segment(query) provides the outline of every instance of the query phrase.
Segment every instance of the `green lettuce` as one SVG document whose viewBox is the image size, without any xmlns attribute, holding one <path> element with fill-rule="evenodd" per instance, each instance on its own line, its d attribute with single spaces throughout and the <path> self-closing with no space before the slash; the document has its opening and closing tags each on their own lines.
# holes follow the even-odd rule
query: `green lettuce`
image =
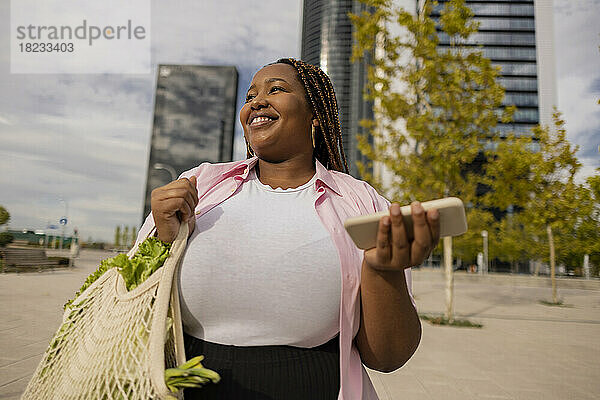
<svg viewBox="0 0 600 400">
<path fill-rule="evenodd" d="M 129 259 L 126 254 L 120 254 L 114 257 L 102 260 L 98 269 L 88 276 L 81 288 L 75 293 L 75 299 L 109 269 L 116 268 L 124 279 L 127 290 L 132 290 L 151 276 L 155 271 L 161 267 L 169 256 L 171 244 L 165 243 L 154 237 L 150 237 L 143 241 L 139 246 L 133 257 Z M 65 309 L 73 303 L 74 299 L 70 299 L 64 306 Z"/>
</svg>

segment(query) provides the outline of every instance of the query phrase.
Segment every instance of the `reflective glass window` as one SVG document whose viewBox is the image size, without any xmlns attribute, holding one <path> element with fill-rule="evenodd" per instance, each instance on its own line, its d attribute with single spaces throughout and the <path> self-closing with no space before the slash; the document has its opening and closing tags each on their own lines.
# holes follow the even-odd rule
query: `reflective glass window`
<svg viewBox="0 0 600 400">
<path fill-rule="evenodd" d="M 519 60 L 536 61 L 536 53 L 535 48 L 504 48 L 484 47 L 483 52 L 484 56 L 491 59 L 514 60 Z"/>
<path fill-rule="evenodd" d="M 513 133 L 519 136 L 527 135 L 529 136 L 533 135 L 531 130 L 536 124 L 499 124 L 493 129 L 497 132 L 505 136 L 511 133 Z"/>
<path fill-rule="evenodd" d="M 534 33 L 524 32 L 478 32 L 471 35 L 466 41 L 461 40 L 461 42 L 469 44 L 496 45 L 532 46 L 535 46 L 535 37 Z M 440 43 L 445 44 L 449 44 L 450 40 L 448 35 L 441 31 L 439 34 Z"/>
<path fill-rule="evenodd" d="M 539 120 L 539 114 L 537 109 L 518 109 L 513 115 L 513 120 L 519 122 L 528 122 L 537 123 Z"/>
<path fill-rule="evenodd" d="M 535 23 L 533 18 L 507 18 L 485 17 L 477 17 L 473 19 L 479 23 L 479 30 L 535 30 Z"/>
<path fill-rule="evenodd" d="M 475 51 L 482 51 L 484 56 L 492 60 L 500 60 L 531 61 L 536 61 L 536 51 L 534 47 L 530 48 L 506 47 L 492 47 L 486 46 L 484 47 L 474 46 L 460 49 L 464 52 Z M 443 49 L 449 49 L 450 47 L 441 43 L 438 48 Z"/>
<path fill-rule="evenodd" d="M 511 4 L 501 3 L 497 4 L 489 3 L 482 3 L 471 2 L 466 3 L 477 16 L 485 15 L 486 16 L 502 16 L 506 15 L 515 16 L 534 16 L 534 8 L 533 3 L 529 4 Z M 445 5 L 441 2 L 436 6 L 433 7 L 433 15 L 439 15 Z"/>
<path fill-rule="evenodd" d="M 538 97 L 537 93 L 521 93 L 507 92 L 504 99 L 503 104 L 506 105 L 524 106 L 537 107 L 538 105 Z"/>
<path fill-rule="evenodd" d="M 501 74 L 506 75 L 520 75 L 535 76 L 537 75 L 536 64 L 531 62 L 522 62 L 518 63 L 504 62 L 495 62 L 494 65 L 500 66 L 501 70 Z"/>
<path fill-rule="evenodd" d="M 518 91 L 537 91 L 537 78 L 519 77 L 508 77 L 504 76 L 498 78 L 498 82 L 507 90 Z"/>
<path fill-rule="evenodd" d="M 524 16 L 534 16 L 534 8 L 533 4 L 501 4 L 479 3 L 467 3 L 473 12 L 477 15 L 488 15 L 499 16 L 503 15 Z"/>
</svg>

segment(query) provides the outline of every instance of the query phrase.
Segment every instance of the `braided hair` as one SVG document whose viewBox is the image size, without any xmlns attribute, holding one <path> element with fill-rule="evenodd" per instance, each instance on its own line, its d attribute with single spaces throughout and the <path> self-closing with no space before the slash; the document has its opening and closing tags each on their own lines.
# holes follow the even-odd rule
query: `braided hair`
<svg viewBox="0 0 600 400">
<path fill-rule="evenodd" d="M 338 107 L 333 86 L 330 79 L 319 67 L 291 58 L 282 58 L 271 64 L 287 64 L 293 67 L 297 72 L 299 80 L 305 89 L 307 102 L 315 114 L 319 122 L 319 126 L 315 127 L 315 144 L 314 155 L 326 168 L 347 173 L 348 169 L 347 161 L 343 148 L 341 127 L 339 119 Z M 249 146 L 247 146 L 247 157 L 252 157 Z"/>
</svg>

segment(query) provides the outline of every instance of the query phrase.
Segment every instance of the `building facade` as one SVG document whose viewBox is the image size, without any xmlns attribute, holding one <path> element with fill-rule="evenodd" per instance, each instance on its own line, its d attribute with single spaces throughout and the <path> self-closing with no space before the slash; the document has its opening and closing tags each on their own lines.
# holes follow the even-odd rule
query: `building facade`
<svg viewBox="0 0 600 400">
<path fill-rule="evenodd" d="M 238 73 L 236 67 L 224 66 L 159 65 L 155 99 L 152 139 L 148 165 L 143 218 L 150 213 L 150 196 L 153 189 L 164 185 L 175 179 L 184 171 L 192 168 L 203 162 L 224 162 L 232 160 L 238 78 Z"/>
<path fill-rule="evenodd" d="M 366 9 L 365 5 L 357 1 L 347 0 L 304 0 L 303 7 L 301 59 L 306 62 L 320 67 L 331 79 L 334 87 L 338 103 L 343 145 L 351 175 L 358 176 L 356 161 L 367 161 L 358 149 L 356 135 L 364 132 L 359 123 L 361 119 L 373 119 L 372 105 L 362 99 L 366 82 L 367 67 L 364 62 L 356 63 L 351 63 L 350 59 L 352 54 L 353 39 L 352 35 L 353 29 L 348 13 L 359 13 Z"/>
<path fill-rule="evenodd" d="M 501 70 L 499 81 L 506 90 L 503 105 L 514 105 L 518 108 L 513 117 L 513 122 L 507 124 L 499 123 L 497 130 L 500 137 L 510 131 L 519 134 L 531 134 L 531 128 L 538 124 L 551 125 L 552 108 L 556 105 L 556 87 L 553 30 L 553 0 L 500 0 L 472 1 L 466 0 L 467 4 L 474 14 L 474 20 L 479 22 L 479 31 L 470 37 L 468 44 L 475 46 L 483 45 L 483 55 L 490 59 L 493 65 L 499 66 Z M 436 19 L 447 0 L 440 0 L 432 16 Z M 440 44 L 442 48 L 449 46 L 449 37 L 440 33 Z"/>
<path fill-rule="evenodd" d="M 480 29 L 469 41 L 474 46 L 482 45 L 485 56 L 491 59 L 493 64 L 501 68 L 500 83 L 507 89 L 503 105 L 515 105 L 517 109 L 512 122 L 507 124 L 498 123 L 497 130 L 500 137 L 510 131 L 520 134 L 530 134 L 531 128 L 537 124 L 551 125 L 553 108 L 556 104 L 556 87 L 553 30 L 553 0 L 503 0 L 473 1 L 467 0 L 467 4 L 475 14 L 474 19 L 480 23 Z M 365 5 L 357 1 L 347 0 L 304 0 L 303 8 L 301 58 L 307 62 L 321 67 L 332 79 L 338 100 L 344 147 L 348 160 L 351 174 L 357 176 L 356 161 L 367 161 L 357 148 L 356 134 L 364 131 L 359 125 L 359 120 L 373 118 L 372 104 L 363 100 L 367 69 L 365 63 L 351 63 L 353 27 L 348 17 L 349 12 L 358 13 L 365 9 Z M 395 0 L 394 4 L 412 12 L 418 12 L 423 0 Z M 446 0 L 440 0 L 432 16 L 437 18 Z M 440 44 L 442 48 L 449 45 L 449 39 L 440 34 Z M 375 173 L 381 169 L 375 165 Z"/>
</svg>

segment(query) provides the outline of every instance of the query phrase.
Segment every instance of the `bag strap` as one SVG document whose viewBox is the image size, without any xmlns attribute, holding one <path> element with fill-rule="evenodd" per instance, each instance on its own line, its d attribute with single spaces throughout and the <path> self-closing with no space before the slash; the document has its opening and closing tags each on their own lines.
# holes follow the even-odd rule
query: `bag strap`
<svg viewBox="0 0 600 400">
<path fill-rule="evenodd" d="M 166 319 L 170 306 L 178 309 L 179 303 L 172 305 L 173 290 L 176 273 L 186 248 L 189 230 L 187 223 L 182 223 L 177 236 L 171 247 L 171 254 L 161 269 L 162 273 L 157 293 L 155 308 L 152 325 L 149 338 L 150 352 L 150 377 L 158 393 L 163 399 L 169 392 L 164 380 L 164 341 L 166 333 Z M 173 310 L 173 324 L 180 327 L 174 329 L 174 333 L 177 329 L 181 329 L 181 319 L 179 310 Z M 176 356 L 178 364 L 181 357 L 185 358 L 185 354 L 180 351 Z M 178 346 L 181 350 L 183 343 L 183 336 L 181 332 L 179 339 L 180 342 Z M 174 342 L 178 340 L 177 335 L 174 334 Z M 175 311 L 179 320 L 176 320 Z"/>
<path fill-rule="evenodd" d="M 184 343 L 182 319 L 181 315 L 179 286 L 178 271 L 174 275 L 174 280 L 172 288 L 171 303 L 171 307 L 173 322 L 172 326 L 173 330 L 176 365 L 180 365 L 186 362 L 185 348 Z M 179 266 L 181 264 L 180 260 Z"/>
</svg>

